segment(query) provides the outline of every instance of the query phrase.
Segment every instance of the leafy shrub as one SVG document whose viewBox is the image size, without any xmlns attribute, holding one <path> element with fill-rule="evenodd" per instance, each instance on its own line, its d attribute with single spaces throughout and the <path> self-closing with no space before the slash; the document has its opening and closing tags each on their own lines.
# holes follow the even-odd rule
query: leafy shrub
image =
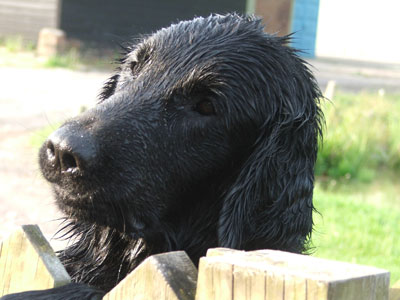
<svg viewBox="0 0 400 300">
<path fill-rule="evenodd" d="M 333 102 L 326 102 L 323 109 L 326 117 L 326 127 L 323 144 L 321 142 L 316 168 L 316 175 L 325 176 L 336 179 L 354 179 L 365 182 L 372 181 L 381 171 L 400 172 L 400 96 L 391 95 L 387 96 L 368 94 L 364 93 L 358 94 L 337 93 Z"/>
</svg>

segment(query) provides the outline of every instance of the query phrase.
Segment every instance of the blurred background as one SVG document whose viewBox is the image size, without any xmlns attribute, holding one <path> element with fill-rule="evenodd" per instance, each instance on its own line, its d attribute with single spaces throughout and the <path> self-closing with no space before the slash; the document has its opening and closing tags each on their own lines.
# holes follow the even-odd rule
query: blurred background
<svg viewBox="0 0 400 300">
<path fill-rule="evenodd" d="M 325 95 L 331 101 L 322 101 L 326 119 L 325 137 L 321 145 L 316 171 L 317 176 L 314 201 L 318 213 L 314 214 L 315 230 L 312 237 L 312 255 L 384 268 L 392 272 L 392 283 L 400 279 L 400 192 L 400 43 L 397 31 L 400 26 L 400 2 L 396 0 L 203 0 L 149 0 L 145 1 L 129 0 L 0 0 L 0 240 L 21 224 L 38 223 L 55 248 L 63 247 L 63 242 L 52 239 L 58 225 L 60 216 L 54 205 L 50 188 L 40 175 L 37 162 L 37 152 L 44 139 L 66 119 L 93 105 L 102 85 L 117 66 L 111 62 L 119 57 L 120 44 L 178 21 L 216 13 L 253 13 L 263 18 L 266 32 L 279 35 L 293 34 L 292 46 L 302 50 L 301 54 L 309 63 Z"/>
</svg>

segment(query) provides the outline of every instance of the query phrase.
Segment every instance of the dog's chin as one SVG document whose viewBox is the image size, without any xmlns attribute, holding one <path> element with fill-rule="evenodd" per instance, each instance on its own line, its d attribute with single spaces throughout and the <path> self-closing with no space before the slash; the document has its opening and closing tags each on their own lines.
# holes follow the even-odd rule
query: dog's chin
<svg viewBox="0 0 400 300">
<path fill-rule="evenodd" d="M 127 212 L 119 209 L 114 205 L 106 204 L 111 202 L 95 194 L 85 192 L 68 191 L 58 185 L 53 185 L 53 189 L 55 196 L 57 207 L 70 219 L 89 224 L 94 224 L 115 229 L 123 233 L 135 234 L 136 235 L 145 229 L 145 225 L 132 216 L 122 215 Z"/>
<path fill-rule="evenodd" d="M 106 205 L 106 202 L 97 200 L 91 193 L 79 192 L 72 190 L 70 191 L 61 187 L 58 185 L 53 185 L 53 190 L 58 208 L 65 214 L 67 218 L 81 222 L 95 224 L 108 227 L 123 228 L 123 224 L 117 224 L 116 221 L 114 210 Z"/>
</svg>

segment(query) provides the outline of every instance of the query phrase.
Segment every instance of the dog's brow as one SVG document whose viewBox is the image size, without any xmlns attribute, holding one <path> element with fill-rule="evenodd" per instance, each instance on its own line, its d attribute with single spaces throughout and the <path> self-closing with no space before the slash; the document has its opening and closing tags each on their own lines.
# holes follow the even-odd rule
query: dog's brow
<svg viewBox="0 0 400 300">
<path fill-rule="evenodd" d="M 181 81 L 177 82 L 177 87 L 182 89 L 184 92 L 189 94 L 199 89 L 208 89 L 216 85 L 217 81 L 215 79 L 216 74 L 211 72 L 205 68 L 201 68 L 197 67 L 188 72 L 187 75 L 183 77 Z"/>
</svg>

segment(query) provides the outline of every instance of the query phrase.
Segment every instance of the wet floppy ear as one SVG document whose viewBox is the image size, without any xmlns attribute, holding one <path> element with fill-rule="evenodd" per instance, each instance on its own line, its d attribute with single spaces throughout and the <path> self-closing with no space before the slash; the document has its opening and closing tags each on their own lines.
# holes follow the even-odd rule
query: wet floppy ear
<svg viewBox="0 0 400 300">
<path fill-rule="evenodd" d="M 320 133 L 320 120 L 322 116 L 317 105 L 319 92 L 318 88 L 312 84 L 311 88 L 302 90 L 280 101 L 280 110 L 272 120 L 263 125 L 252 152 L 242 166 L 239 173 L 223 196 L 223 206 L 220 213 L 218 232 L 219 245 L 223 247 L 242 249 L 269 248 L 297 252 L 303 251 L 304 244 L 312 229 L 312 216 L 313 206 L 312 202 L 314 175 L 314 165 L 316 160 L 318 137 Z"/>
</svg>

